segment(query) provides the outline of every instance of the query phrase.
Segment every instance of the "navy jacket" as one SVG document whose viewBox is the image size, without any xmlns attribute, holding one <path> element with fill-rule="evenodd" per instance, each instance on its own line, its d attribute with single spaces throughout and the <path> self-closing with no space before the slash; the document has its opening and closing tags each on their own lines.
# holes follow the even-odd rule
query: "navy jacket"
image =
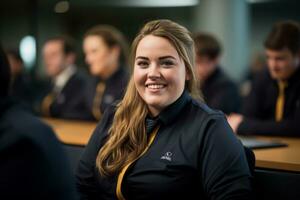
<svg viewBox="0 0 300 200">
<path fill-rule="evenodd" d="M 175 102 L 160 113 L 159 118 L 160 128 L 153 142 L 145 154 L 136 161 L 127 171 L 123 180 L 121 190 L 126 199 L 130 200 L 171 199 L 212 199 L 216 200 L 227 199 L 249 199 L 251 195 L 251 175 L 242 144 L 236 137 L 227 123 L 223 113 L 214 111 L 203 104 L 192 99 L 186 91 L 182 96 Z M 100 148 L 106 140 L 114 115 L 114 108 L 107 111 L 103 119 L 94 132 L 81 158 L 77 171 L 77 187 L 82 199 L 96 199 L 109 200 L 116 199 L 116 186 L 118 174 L 108 177 L 101 177 L 95 165 L 95 161 Z"/>
<path fill-rule="evenodd" d="M 238 88 L 234 82 L 229 79 L 229 78 L 223 71 L 220 67 L 216 67 L 218 68 L 212 73 L 208 79 L 203 82 L 201 86 L 201 91 L 203 94 L 205 101 L 210 108 L 218 109 L 222 111 L 226 114 L 229 114 L 233 112 L 239 112 L 240 106 L 241 101 L 239 93 Z"/>
<path fill-rule="evenodd" d="M 89 120 L 93 120 L 91 121 L 97 120 L 93 114 L 92 109 L 93 111 L 93 106 L 95 97 L 97 84 L 102 81 L 105 85 L 105 89 L 102 97 L 101 98 L 101 103 L 102 104 L 98 105 L 98 108 L 102 114 L 103 114 L 106 109 L 110 106 L 117 101 L 121 100 L 124 94 L 129 79 L 129 75 L 125 68 L 120 66 L 119 68 L 112 76 L 105 80 L 101 79 L 97 77 L 93 77 L 88 81 L 86 89 L 85 89 L 82 101 L 83 105 L 84 105 L 85 111 L 84 110 L 85 115 L 82 119 Z"/>
<path fill-rule="evenodd" d="M 61 91 L 56 95 L 54 100 L 50 106 L 49 110 L 50 112 L 50 117 L 58 118 L 73 119 L 82 119 L 86 115 L 84 106 L 81 102 L 82 98 L 85 94 L 85 92 L 87 81 L 85 76 L 79 72 L 75 72 L 77 73 L 73 74 Z M 50 86 L 48 90 L 48 95 L 54 89 Z M 45 115 L 45 112 L 41 114 Z"/>
</svg>

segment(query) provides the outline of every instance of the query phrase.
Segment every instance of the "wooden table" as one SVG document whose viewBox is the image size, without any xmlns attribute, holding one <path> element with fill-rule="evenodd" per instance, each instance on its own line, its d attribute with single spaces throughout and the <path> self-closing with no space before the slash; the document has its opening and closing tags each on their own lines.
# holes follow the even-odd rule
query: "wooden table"
<svg viewBox="0 0 300 200">
<path fill-rule="evenodd" d="M 300 172 L 300 138 L 269 137 L 256 137 L 259 139 L 268 139 L 266 140 L 274 139 L 278 141 L 288 144 L 288 147 L 284 147 L 264 149 L 258 149 L 254 151 L 256 158 L 256 167 L 268 169 L 283 170 L 296 172 Z M 43 118 L 43 122 L 44 121 L 52 127 L 60 140 L 65 144 L 85 146 L 87 143 L 92 133 L 96 126 L 96 123 L 79 121 L 57 119 Z"/>
<path fill-rule="evenodd" d="M 42 120 L 52 127 L 52 128 L 56 134 L 60 141 L 66 144 L 84 146 L 87 144 L 97 124 L 96 122 L 91 122 L 72 120 L 67 120 L 48 118 L 43 118 Z"/>
<path fill-rule="evenodd" d="M 291 171 L 300 172 L 300 138 L 275 137 L 255 137 L 258 139 L 269 140 L 273 140 L 282 142 L 288 145 L 287 147 L 272 148 L 260 149 L 254 150 L 254 151 L 256 158 L 256 166 L 258 167 L 270 169 L 274 169 Z"/>
</svg>

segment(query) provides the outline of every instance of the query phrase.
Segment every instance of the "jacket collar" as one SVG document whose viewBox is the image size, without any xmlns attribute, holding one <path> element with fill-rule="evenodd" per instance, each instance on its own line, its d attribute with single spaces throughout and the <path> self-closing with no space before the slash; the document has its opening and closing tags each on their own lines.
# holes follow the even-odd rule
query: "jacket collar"
<svg viewBox="0 0 300 200">
<path fill-rule="evenodd" d="M 298 66 L 296 70 L 287 80 L 287 88 L 291 87 L 294 84 L 298 82 L 299 82 L 300 74 L 300 66 Z M 279 80 L 275 79 L 272 78 L 270 73 L 269 70 L 266 70 L 268 74 L 268 76 L 272 81 L 274 85 L 276 85 L 277 88 L 278 86 L 278 81 Z"/>
<path fill-rule="evenodd" d="M 288 80 L 288 83 L 289 85 L 295 83 L 293 82 L 298 82 L 300 77 L 300 66 L 298 66 L 296 70 Z"/>
<path fill-rule="evenodd" d="M 190 102 L 191 98 L 191 97 L 188 92 L 189 91 L 184 90 L 181 96 L 173 103 L 167 107 L 159 114 L 159 118 L 162 123 L 166 125 L 172 123 L 176 117 L 180 114 L 187 103 Z"/>
</svg>

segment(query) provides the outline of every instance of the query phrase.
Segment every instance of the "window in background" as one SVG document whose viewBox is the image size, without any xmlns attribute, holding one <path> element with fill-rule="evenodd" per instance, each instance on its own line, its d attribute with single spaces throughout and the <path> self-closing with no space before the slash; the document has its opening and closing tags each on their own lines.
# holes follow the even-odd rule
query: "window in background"
<svg viewBox="0 0 300 200">
<path fill-rule="evenodd" d="M 21 40 L 20 45 L 20 53 L 22 58 L 24 62 L 24 64 L 27 70 L 30 70 L 34 65 L 36 61 L 36 41 L 34 37 L 32 36 L 26 36 Z"/>
</svg>

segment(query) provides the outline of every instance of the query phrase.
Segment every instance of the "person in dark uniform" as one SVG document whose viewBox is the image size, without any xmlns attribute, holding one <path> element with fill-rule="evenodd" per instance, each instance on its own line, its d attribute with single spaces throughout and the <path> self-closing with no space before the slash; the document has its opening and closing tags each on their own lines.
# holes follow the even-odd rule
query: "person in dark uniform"
<svg viewBox="0 0 300 200">
<path fill-rule="evenodd" d="M 118 199 L 142 200 L 153 199 L 249 199 L 251 195 L 251 176 L 243 147 L 230 128 L 223 113 L 211 109 L 203 103 L 198 92 L 194 71 L 194 45 L 193 40 L 188 30 L 182 26 L 169 20 L 157 20 L 149 22 L 145 25 L 135 39 L 132 46 L 132 59 L 133 73 L 123 99 L 118 105 L 110 107 L 104 114 L 103 118 L 95 130 L 79 162 L 76 174 L 77 182 L 77 187 L 82 199 L 101 199 L 105 200 Z"/>
<path fill-rule="evenodd" d="M 122 99 L 128 81 L 129 75 L 127 69 L 127 61 L 128 45 L 122 33 L 114 27 L 106 25 L 97 25 L 88 30 L 85 34 L 83 44 L 83 48 L 86 58 L 85 57 L 86 62 L 89 66 L 90 72 L 93 77 L 86 89 L 86 106 L 91 115 L 86 118 L 92 120 L 100 120 L 106 108 L 116 101 Z"/>
<path fill-rule="evenodd" d="M 55 136 L 51 128 L 44 124 L 35 117 L 26 111 L 22 110 L 20 106 L 14 101 L 10 95 L 10 83 L 11 79 L 9 66 L 3 50 L 0 44 L 0 199 L 43 199 L 72 200 L 77 198 L 74 181 L 68 163 L 67 158 L 64 153 L 61 145 Z"/>
<path fill-rule="evenodd" d="M 12 82 L 11 95 L 18 101 L 26 108 L 31 111 L 33 111 L 33 106 L 34 96 L 33 85 L 30 75 L 25 72 L 24 65 L 23 61 L 18 51 L 13 49 L 10 49 L 5 51 L 6 54 L 8 59 L 9 65 L 11 69 Z"/>
<path fill-rule="evenodd" d="M 240 97 L 239 93 L 238 88 L 234 82 L 228 77 L 220 66 L 219 62 L 221 53 L 221 46 L 217 39 L 212 35 L 204 33 L 195 33 L 194 37 L 196 53 L 196 70 L 198 77 L 200 81 L 200 89 L 203 94 L 205 102 L 211 107 L 222 111 L 226 114 L 239 111 L 240 103 Z"/>
<path fill-rule="evenodd" d="M 84 107 L 81 103 L 81 99 L 84 95 L 84 91 L 86 86 L 86 78 L 84 74 L 79 71 L 75 65 L 75 59 L 76 57 L 74 43 L 71 38 L 63 36 L 59 36 L 48 39 L 44 45 L 43 50 L 43 56 L 47 75 L 51 78 L 51 83 L 47 89 L 47 93 L 44 97 L 41 104 L 41 112 L 43 116 L 53 117 L 57 118 L 76 119 L 80 119 L 84 118 Z"/>
<path fill-rule="evenodd" d="M 229 122 L 235 132 L 239 134 L 246 135 L 251 134 L 281 136 L 300 136 L 300 129 L 299 125 L 300 121 L 300 69 L 299 65 L 300 53 L 300 27 L 297 22 L 289 21 L 283 21 L 275 24 L 264 42 L 267 61 L 268 69 L 257 75 L 257 77 L 253 83 L 252 89 L 243 106 L 242 115 L 238 114 L 233 114 L 228 117 Z"/>
</svg>

